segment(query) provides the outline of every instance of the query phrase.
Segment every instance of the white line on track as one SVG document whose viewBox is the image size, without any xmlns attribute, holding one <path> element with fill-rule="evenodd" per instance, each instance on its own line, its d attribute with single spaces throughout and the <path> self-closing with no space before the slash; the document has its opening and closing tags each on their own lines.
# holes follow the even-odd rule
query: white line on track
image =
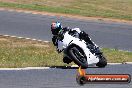
<svg viewBox="0 0 132 88">
<path fill-rule="evenodd" d="M 11 35 L 1 35 L 7 37 Z"/>
<path fill-rule="evenodd" d="M 45 41 L 43 42 L 49 43 L 49 41 Z"/>
<path fill-rule="evenodd" d="M 42 42 L 42 40 L 38 40 L 36 41 Z"/>
<path fill-rule="evenodd" d="M 19 37 L 17 38 L 22 39 L 24 37 Z"/>
<path fill-rule="evenodd" d="M 9 37 L 15 38 L 17 36 L 11 36 Z"/>
<path fill-rule="evenodd" d="M 50 69 L 50 67 L 27 67 L 25 68 L 0 68 L 0 70 L 27 70 L 40 69 Z M 11 37 L 16 38 L 30 40 L 37 41 L 41 41 L 43 40 L 39 40 L 30 38 L 20 37 L 7 35 L 0 35 L 0 36 Z M 124 63 L 108 63 L 108 65 L 114 65 L 127 64 L 132 64 L 132 62 L 126 62 Z M 73 65 L 70 67 L 79 67 L 77 65 Z M 49 41 L 42 41 L 44 42 L 48 43 Z"/>
<path fill-rule="evenodd" d="M 36 41 L 38 39 L 33 39 L 31 40 Z"/>
<path fill-rule="evenodd" d="M 119 65 L 123 63 L 121 63 L 108 63 L 108 65 Z"/>
<path fill-rule="evenodd" d="M 0 68 L 0 70 L 36 70 L 39 69 L 37 70 L 45 69 L 49 69 L 51 67 L 27 67 L 25 68 Z"/>
<path fill-rule="evenodd" d="M 30 40 L 32 38 L 25 38 L 26 40 Z"/>
<path fill-rule="evenodd" d="M 0 68 L 0 70 L 8 70 L 6 71 L 10 70 L 8 71 L 13 70 L 17 70 L 15 71 L 20 70 L 39 70 L 50 69 L 50 67 L 27 67 L 23 68 Z M 121 65 L 123 63 L 108 63 L 108 65 Z M 73 65 L 70 67 L 79 67 L 77 65 Z M 132 64 L 132 62 L 128 62 L 125 64 Z"/>
<path fill-rule="evenodd" d="M 35 39 L 30 38 L 26 37 L 20 37 L 8 35 L 4 35 L 0 34 L 0 36 L 9 37 L 21 39 L 31 40 L 41 42 L 49 43 L 51 41 L 46 41 Z"/>
<path fill-rule="evenodd" d="M 108 65 L 115 65 L 128 64 L 132 64 L 132 62 L 126 62 L 124 63 L 108 63 Z M 70 67 L 78 67 L 78 65 L 73 65 Z M 91 66 L 92 66 L 92 65 L 91 64 Z"/>
<path fill-rule="evenodd" d="M 132 64 L 132 62 L 126 62 L 126 64 Z"/>
</svg>

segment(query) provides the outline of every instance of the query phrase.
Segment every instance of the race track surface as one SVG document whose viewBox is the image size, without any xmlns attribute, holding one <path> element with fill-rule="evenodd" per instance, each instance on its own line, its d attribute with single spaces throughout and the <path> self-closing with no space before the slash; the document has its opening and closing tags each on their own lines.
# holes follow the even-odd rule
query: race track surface
<svg viewBox="0 0 132 88">
<path fill-rule="evenodd" d="M 30 70 L 16 70 L 9 71 L 1 70 L 0 73 L 0 88 L 132 88 L 132 82 L 129 84 L 86 84 L 83 86 L 81 86 L 76 83 L 76 79 L 77 69 L 72 68 L 67 69 L 57 68 L 59 69 L 50 68 L 52 69 Z M 86 70 L 88 74 L 128 74 L 132 75 L 132 65 L 122 64 L 124 65 L 109 65 L 105 68 L 89 68 Z"/>
<path fill-rule="evenodd" d="M 68 26 L 72 28 L 77 27 L 78 27 L 82 30 L 86 31 L 90 36 L 94 42 L 98 45 L 102 47 L 116 48 L 117 49 L 132 51 L 132 24 L 121 23 L 107 22 L 101 21 L 81 20 L 68 18 L 64 17 L 60 17 L 58 18 L 54 16 L 35 15 L 28 13 L 9 12 L 7 11 L 0 11 L 0 34 L 5 35 L 9 35 L 21 37 L 26 37 L 44 40 L 49 41 L 51 41 L 52 36 L 50 30 L 50 25 L 52 21 L 58 21 L 62 22 L 63 26 Z M 0 70 L 0 88 L 132 88 L 132 83 L 128 84 L 87 84 L 83 86 L 78 85 L 76 82 L 76 75 L 77 69 L 72 69 L 74 68 L 68 69 L 56 68 L 50 68 L 52 69 L 30 70 L 14 70 L 10 71 L 6 70 Z M 87 73 L 92 74 L 92 73 L 101 74 L 128 74 L 132 75 L 132 65 L 128 64 L 124 64 L 122 65 L 109 65 L 105 68 L 89 68 L 87 69 Z"/>
<path fill-rule="evenodd" d="M 52 21 L 61 21 L 64 27 L 67 26 L 72 27 L 70 28 L 78 27 L 82 30 L 86 31 L 90 36 L 94 42 L 98 45 L 102 47 L 106 47 L 119 49 L 124 50 L 132 51 L 132 24 L 121 23 L 107 22 L 100 21 L 82 20 L 74 19 L 63 17 L 48 16 L 40 15 L 34 15 L 30 13 L 20 13 L 16 12 L 0 11 L 0 34 L 13 35 L 21 37 L 26 37 L 38 39 L 44 40 L 51 41 L 52 36 L 50 30 L 50 26 Z"/>
</svg>

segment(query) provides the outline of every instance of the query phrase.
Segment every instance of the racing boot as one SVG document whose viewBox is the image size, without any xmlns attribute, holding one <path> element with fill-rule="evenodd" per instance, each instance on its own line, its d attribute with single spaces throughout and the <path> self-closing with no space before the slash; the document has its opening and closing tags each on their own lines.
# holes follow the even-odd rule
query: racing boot
<svg viewBox="0 0 132 88">
<path fill-rule="evenodd" d="M 64 57 L 63 60 L 63 62 L 68 64 L 72 62 L 72 60 L 67 57 Z"/>
<path fill-rule="evenodd" d="M 79 37 L 80 39 L 85 41 L 88 46 L 88 44 L 95 45 L 93 43 L 89 37 L 89 35 L 83 31 L 81 33 L 80 31 Z"/>
<path fill-rule="evenodd" d="M 57 41 L 57 36 L 53 36 L 52 41 L 54 45 L 54 46 L 58 46 Z"/>
</svg>

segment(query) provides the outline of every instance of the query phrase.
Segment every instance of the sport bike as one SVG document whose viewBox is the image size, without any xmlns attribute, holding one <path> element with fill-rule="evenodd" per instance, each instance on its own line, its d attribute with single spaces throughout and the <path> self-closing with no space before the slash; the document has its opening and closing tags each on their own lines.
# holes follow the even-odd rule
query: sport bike
<svg viewBox="0 0 132 88">
<path fill-rule="evenodd" d="M 68 64 L 72 62 L 72 61 L 79 66 L 84 67 L 82 68 L 86 68 L 90 65 L 95 65 L 99 67 L 105 67 L 107 65 L 107 61 L 103 54 L 100 50 L 98 46 L 92 41 L 90 37 L 89 38 L 91 42 L 88 43 L 83 40 L 84 39 L 79 38 L 79 36 L 77 36 L 77 33 L 72 33 L 69 31 L 65 31 L 67 32 L 61 31 L 63 32 L 60 32 L 57 38 L 57 49 L 59 52 L 63 52 L 64 54 L 63 62 Z"/>
</svg>

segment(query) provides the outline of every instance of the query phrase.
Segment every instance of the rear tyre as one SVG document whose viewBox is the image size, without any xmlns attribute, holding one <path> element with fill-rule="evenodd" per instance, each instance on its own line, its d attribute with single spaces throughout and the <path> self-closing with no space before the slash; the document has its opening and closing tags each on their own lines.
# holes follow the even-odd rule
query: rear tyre
<svg viewBox="0 0 132 88">
<path fill-rule="evenodd" d="M 105 57 L 104 56 L 100 56 L 100 58 L 99 62 L 95 65 L 101 68 L 105 67 L 107 65 L 107 61 Z"/>
<path fill-rule="evenodd" d="M 81 48 L 79 47 L 73 47 L 69 49 L 69 53 L 74 62 L 79 66 L 81 66 L 83 68 L 87 68 L 88 67 L 87 58 L 85 54 Z"/>
</svg>

